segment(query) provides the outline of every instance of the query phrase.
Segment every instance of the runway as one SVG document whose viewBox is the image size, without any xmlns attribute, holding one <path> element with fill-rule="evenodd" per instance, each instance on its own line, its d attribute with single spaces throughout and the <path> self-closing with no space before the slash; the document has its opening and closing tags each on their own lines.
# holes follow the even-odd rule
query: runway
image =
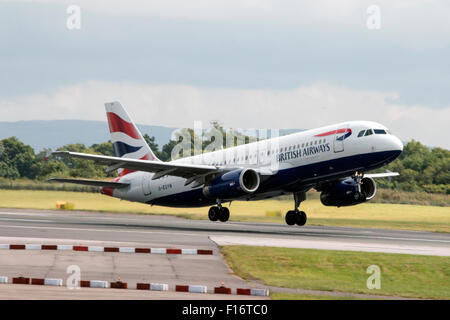
<svg viewBox="0 0 450 320">
<path fill-rule="evenodd" d="M 264 223 L 232 222 L 223 223 L 204 220 L 191 220 L 168 216 L 83 212 L 65 212 L 12 209 L 0 209 L 0 234 L 5 237 L 47 238 L 83 240 L 149 243 L 160 247 L 175 246 L 181 244 L 185 247 L 194 247 L 217 250 L 211 239 L 220 243 L 263 245 L 276 245 L 291 247 L 303 247 L 322 249 L 334 249 L 330 244 L 334 244 L 336 249 L 347 250 L 390 252 L 450 256 L 450 234 L 412 231 L 359 228 L 308 226 L 303 227 Z"/>
<path fill-rule="evenodd" d="M 217 245 L 232 244 L 281 246 L 286 247 L 406 253 L 450 256 L 450 235 L 443 233 L 354 228 L 307 226 L 302 227 L 261 223 L 228 222 L 226 223 L 183 219 L 171 216 L 141 215 L 91 212 L 46 211 L 14 209 L 0 209 L 0 243 L 28 244 L 33 243 L 88 245 L 141 246 L 156 248 L 192 248 L 213 250 L 214 255 L 206 256 L 159 255 L 133 255 L 124 253 L 70 252 L 20 251 L 0 250 L 0 275 L 12 277 L 22 273 L 30 276 L 67 278 L 66 267 L 71 264 L 80 265 L 84 276 L 90 279 L 102 279 L 112 281 L 118 277 L 131 283 L 142 281 L 150 281 L 170 284 L 196 284 L 207 285 L 209 289 L 218 286 L 223 280 L 228 287 L 249 287 L 248 283 L 234 275 L 224 262 Z M 164 299 L 218 299 L 217 294 L 189 294 L 183 295 L 179 293 L 167 294 L 144 292 L 129 295 L 134 298 Z M 12 286 L 0 289 L 0 298 L 13 297 L 17 289 Z M 104 290 L 106 296 L 97 289 L 81 289 L 91 297 L 91 290 L 97 290 L 97 298 L 110 298 L 114 291 Z M 65 292 L 58 297 L 71 297 L 71 293 Z M 225 298 L 250 298 L 233 295 Z M 42 289 L 26 289 L 33 295 L 34 290 L 46 290 Z M 77 292 L 77 297 L 84 297 Z M 47 293 L 57 292 L 53 289 Z"/>
</svg>

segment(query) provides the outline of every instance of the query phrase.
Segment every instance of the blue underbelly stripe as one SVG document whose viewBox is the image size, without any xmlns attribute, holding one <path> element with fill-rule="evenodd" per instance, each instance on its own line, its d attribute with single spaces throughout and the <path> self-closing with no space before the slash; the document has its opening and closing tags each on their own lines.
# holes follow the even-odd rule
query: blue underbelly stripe
<svg viewBox="0 0 450 320">
<path fill-rule="evenodd" d="M 301 187 L 302 181 L 307 180 L 307 183 L 302 183 L 305 185 L 313 184 L 318 182 L 334 173 L 338 174 L 335 178 L 347 177 L 349 173 L 359 169 L 368 170 L 372 170 L 383 166 L 388 162 L 390 162 L 400 155 L 401 151 L 384 151 L 339 158 L 282 170 L 264 182 L 254 194 L 262 193 L 277 189 L 282 189 L 295 184 L 295 187 Z M 175 207 L 200 207 L 215 204 L 215 199 L 210 199 L 205 197 L 201 188 L 195 189 L 154 199 L 146 203 Z"/>
</svg>

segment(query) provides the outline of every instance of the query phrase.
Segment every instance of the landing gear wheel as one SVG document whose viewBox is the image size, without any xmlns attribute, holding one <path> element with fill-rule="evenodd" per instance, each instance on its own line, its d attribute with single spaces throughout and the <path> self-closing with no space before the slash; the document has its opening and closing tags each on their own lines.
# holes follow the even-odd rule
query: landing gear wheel
<svg viewBox="0 0 450 320">
<path fill-rule="evenodd" d="M 296 218 L 295 222 L 298 226 L 302 226 L 306 224 L 307 218 L 306 213 L 303 211 L 298 211 L 296 214 Z"/>
<path fill-rule="evenodd" d="M 295 211 L 291 210 L 286 213 L 285 220 L 288 225 L 294 225 L 296 222 L 296 215 Z"/>
<path fill-rule="evenodd" d="M 211 221 L 217 221 L 219 219 L 220 215 L 220 209 L 217 207 L 212 207 L 209 209 L 208 216 Z"/>
<path fill-rule="evenodd" d="M 219 214 L 219 219 L 221 222 L 225 222 L 228 221 L 230 214 L 229 209 L 227 207 L 223 207 L 219 209 L 220 213 Z"/>
<path fill-rule="evenodd" d="M 295 210 L 291 210 L 286 213 L 285 220 L 288 225 L 292 225 L 297 224 L 298 226 L 302 226 L 306 224 L 307 218 L 306 213 L 298 210 L 300 203 L 306 199 L 306 195 L 304 190 L 299 192 L 294 192 Z"/>
</svg>

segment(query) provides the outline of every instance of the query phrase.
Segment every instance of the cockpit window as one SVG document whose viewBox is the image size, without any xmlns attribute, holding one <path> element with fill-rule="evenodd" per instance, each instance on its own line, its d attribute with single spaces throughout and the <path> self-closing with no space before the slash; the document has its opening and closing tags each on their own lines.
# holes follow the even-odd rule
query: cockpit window
<svg viewBox="0 0 450 320">
<path fill-rule="evenodd" d="M 386 131 L 382 129 L 374 129 L 375 134 L 386 134 Z"/>
<path fill-rule="evenodd" d="M 364 135 L 365 131 L 366 130 L 361 130 L 358 135 L 358 137 L 362 137 Z"/>
<path fill-rule="evenodd" d="M 365 134 L 365 136 L 368 136 L 373 134 L 373 133 L 372 129 L 368 129 Z"/>
</svg>

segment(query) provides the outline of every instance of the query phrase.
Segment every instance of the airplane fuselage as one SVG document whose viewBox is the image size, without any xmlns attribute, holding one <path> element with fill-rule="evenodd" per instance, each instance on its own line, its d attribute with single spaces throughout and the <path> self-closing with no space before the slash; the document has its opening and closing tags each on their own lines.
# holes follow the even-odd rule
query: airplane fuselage
<svg viewBox="0 0 450 320">
<path fill-rule="evenodd" d="M 259 200 L 299 191 L 305 191 L 320 182 L 347 177 L 357 171 L 364 172 L 382 167 L 399 156 L 403 148 L 402 142 L 379 123 L 364 121 L 352 121 L 300 132 L 292 134 L 175 160 L 171 163 L 218 166 L 225 171 L 241 168 L 253 168 L 260 173 L 261 181 L 257 191 L 231 199 L 216 199 L 207 195 L 203 185 L 194 186 L 187 184 L 185 178 L 167 175 L 153 180 L 154 173 L 137 171 L 124 175 L 116 181 L 130 184 L 127 188 L 103 191 L 103 193 L 126 200 L 173 207 L 199 207 L 213 205 L 219 200 L 223 201 L 240 200 Z"/>
</svg>

